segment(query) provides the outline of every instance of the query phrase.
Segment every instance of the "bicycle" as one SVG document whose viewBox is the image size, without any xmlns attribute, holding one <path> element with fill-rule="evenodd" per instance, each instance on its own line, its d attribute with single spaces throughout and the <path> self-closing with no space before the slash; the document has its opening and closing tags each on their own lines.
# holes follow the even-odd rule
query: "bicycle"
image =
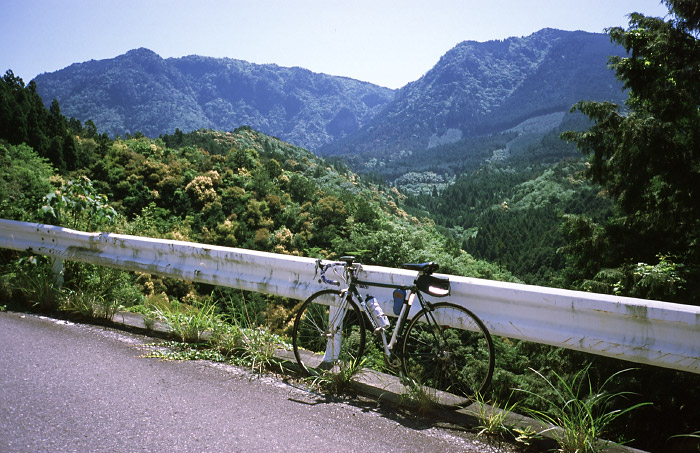
<svg viewBox="0 0 700 453">
<path fill-rule="evenodd" d="M 462 407 L 473 401 L 476 394 L 483 394 L 490 382 L 494 368 L 494 347 L 490 334 L 482 321 L 467 308 L 448 302 L 431 303 L 423 297 L 423 292 L 435 297 L 444 297 L 450 293 L 449 279 L 432 275 L 440 266 L 435 262 L 403 264 L 403 268 L 419 272 L 412 285 L 401 285 L 361 280 L 357 277 L 362 265 L 351 256 L 343 256 L 337 261 L 324 264 L 321 260 L 317 260 L 317 272 L 321 270 L 319 282 L 341 287 L 340 281 L 327 278 L 325 274 L 330 269 L 346 283 L 342 289 L 323 289 L 311 295 L 302 305 L 296 315 L 293 330 L 293 350 L 297 361 L 304 373 L 311 375 L 358 363 L 365 349 L 367 322 L 375 335 L 381 340 L 385 361 L 391 368 L 398 369 L 401 376 L 411 386 L 418 389 L 441 407 Z M 394 313 L 397 319 L 389 340 L 386 336 L 391 325 L 385 315 L 376 311 L 376 301 L 369 294 L 363 299 L 359 290 L 372 287 L 394 289 Z M 420 306 L 418 313 L 409 320 L 409 312 L 416 299 Z"/>
</svg>

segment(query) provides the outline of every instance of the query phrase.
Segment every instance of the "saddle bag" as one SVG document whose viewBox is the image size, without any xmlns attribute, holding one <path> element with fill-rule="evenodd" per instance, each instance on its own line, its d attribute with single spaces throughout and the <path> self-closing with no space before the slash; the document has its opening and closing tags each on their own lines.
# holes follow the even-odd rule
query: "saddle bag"
<svg viewBox="0 0 700 453">
<path fill-rule="evenodd" d="M 416 281 L 416 285 L 420 291 L 436 297 L 443 297 L 450 294 L 450 283 L 448 278 L 444 277 L 438 277 L 431 275 L 420 275 Z"/>
</svg>

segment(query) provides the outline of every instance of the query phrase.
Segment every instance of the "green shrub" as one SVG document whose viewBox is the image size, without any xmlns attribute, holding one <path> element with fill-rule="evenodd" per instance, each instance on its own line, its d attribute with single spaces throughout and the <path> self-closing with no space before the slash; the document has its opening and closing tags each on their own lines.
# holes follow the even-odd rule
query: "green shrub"
<svg viewBox="0 0 700 453">
<path fill-rule="evenodd" d="M 154 313 L 158 318 L 167 323 L 172 332 L 183 342 L 201 342 L 203 332 L 214 330 L 217 324 L 216 307 L 212 302 L 201 304 L 199 307 L 187 306 L 183 304 L 174 304 L 169 307 L 158 307 L 154 309 Z"/>
<path fill-rule="evenodd" d="M 106 297 L 103 295 L 92 292 L 78 291 L 67 289 L 61 292 L 60 309 L 75 314 L 88 318 L 97 319 L 112 320 L 114 316 L 122 307 L 117 299 Z"/>
<path fill-rule="evenodd" d="M 55 312 L 59 307 L 59 293 L 60 283 L 54 273 L 52 267 L 52 262 L 48 257 L 42 256 L 31 255 L 21 258 L 16 264 L 15 276 L 12 286 L 20 295 L 24 303 L 29 306 L 43 312 Z"/>
<path fill-rule="evenodd" d="M 610 447 L 612 443 L 601 441 L 609 425 L 621 416 L 650 403 L 639 403 L 622 409 L 616 408 L 613 403 L 631 393 L 629 392 L 619 392 L 609 393 L 604 389 L 619 375 L 630 370 L 619 371 L 605 380 L 599 389 L 594 389 L 589 374 L 589 366 L 579 371 L 569 382 L 554 372 L 555 380 L 550 380 L 540 373 L 533 370 L 546 384 L 554 395 L 551 399 L 527 390 L 523 391 L 541 400 L 548 408 L 544 410 L 527 410 L 533 417 L 544 424 L 554 426 L 549 429 L 560 446 L 560 451 L 567 453 L 589 453 L 598 452 Z"/>
</svg>

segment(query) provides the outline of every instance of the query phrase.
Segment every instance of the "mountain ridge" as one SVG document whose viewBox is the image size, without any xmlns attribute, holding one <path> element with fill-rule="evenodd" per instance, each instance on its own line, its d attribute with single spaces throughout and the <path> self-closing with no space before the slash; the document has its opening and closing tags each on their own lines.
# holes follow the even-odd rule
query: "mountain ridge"
<svg viewBox="0 0 700 453">
<path fill-rule="evenodd" d="M 271 64 L 261 65 L 238 60 L 196 56 L 164 59 L 149 49 L 139 47 L 111 59 L 76 63 L 56 72 L 39 75 L 35 79 L 38 91 L 47 104 L 56 97 L 66 115 L 85 121 L 92 119 L 101 130 L 112 136 L 141 132 L 149 136 L 156 136 L 179 129 L 186 132 L 203 128 L 231 130 L 244 124 L 312 150 L 359 127 L 393 97 L 394 90 L 347 78 L 316 73 L 299 67 L 286 68 Z"/>
<path fill-rule="evenodd" d="M 568 112 L 572 105 L 581 100 L 623 102 L 624 91 L 607 66 L 608 56 L 623 54 L 604 34 L 546 28 L 528 36 L 483 42 L 463 41 L 447 51 L 425 75 L 397 90 L 393 90 L 345 77 L 314 73 L 305 68 L 255 64 L 241 60 L 193 55 L 166 59 L 145 48 L 135 49 L 112 59 L 77 63 L 54 73 L 40 75 L 36 79 L 39 93 L 47 104 L 56 97 L 65 114 L 84 121 L 91 119 L 110 136 L 141 132 L 149 136 L 207 128 L 227 131 L 245 125 L 324 155 L 352 156 L 356 161 L 379 159 L 386 165 L 397 159 L 454 144 L 471 137 L 504 132 L 529 119 L 548 114 Z"/>
<path fill-rule="evenodd" d="M 409 152 L 429 149 L 433 142 L 439 142 L 448 135 L 447 143 L 455 142 L 463 138 L 502 132 L 530 118 L 551 113 L 568 111 L 574 103 L 584 99 L 623 101 L 622 86 L 607 67 L 607 57 L 623 52 L 611 44 L 606 35 L 584 32 L 571 32 L 552 29 L 544 29 L 526 37 L 484 42 L 466 41 L 458 44 L 441 57 L 437 64 L 420 79 L 410 83 L 398 91 L 393 101 L 364 127 L 340 141 L 321 148 L 320 153 L 330 155 L 381 155 L 390 160 Z"/>
</svg>

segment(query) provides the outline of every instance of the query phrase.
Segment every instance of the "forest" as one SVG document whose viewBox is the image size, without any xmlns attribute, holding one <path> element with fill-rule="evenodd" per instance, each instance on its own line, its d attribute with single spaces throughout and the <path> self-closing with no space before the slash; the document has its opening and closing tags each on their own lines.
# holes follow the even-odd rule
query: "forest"
<svg viewBox="0 0 700 453">
<path fill-rule="evenodd" d="M 629 29 L 610 29 L 610 37 L 624 46 L 630 56 L 612 58 L 610 64 L 629 93 L 624 106 L 594 102 L 578 102 L 576 125 L 565 123 L 560 129 L 510 150 L 511 158 L 482 165 L 453 166 L 439 187 L 430 180 L 421 182 L 426 191 L 388 184 L 381 173 L 361 178 L 340 159 L 327 160 L 244 125 L 232 131 L 201 130 L 146 137 L 140 132 L 110 139 L 94 122 L 65 118 L 56 100 L 46 109 L 33 80 L 26 85 L 9 70 L 0 81 L 0 218 L 53 224 L 88 231 L 107 231 L 323 258 L 354 254 L 365 263 L 395 267 L 404 262 L 437 261 L 445 273 L 678 302 L 698 305 L 700 257 L 700 109 L 700 80 L 695 76 L 700 65 L 700 13 L 681 1 L 667 1 L 673 16 L 666 21 L 632 14 Z M 542 402 L 514 388 L 548 391 L 531 369 L 570 378 L 586 368 L 597 385 L 615 374 L 614 385 L 631 394 L 625 403 L 654 402 L 617 420 L 610 434 L 650 450 L 663 450 L 670 436 L 697 431 L 699 424 L 700 381 L 696 375 L 635 365 L 541 345 L 498 338 L 492 400 L 536 406 Z M 213 301 L 213 309 L 226 318 L 244 308 L 252 313 L 252 324 L 286 336 L 297 302 L 256 294 L 248 294 L 147 275 L 116 272 L 76 263 L 66 264 L 63 298 L 48 293 L 39 276 L 49 271 L 46 258 L 0 249 L 0 308 L 54 311 L 65 307 L 65 297 L 111 301 L 122 308 L 180 306 L 202 307 Z M 512 141 L 509 135 L 465 142 L 486 155 Z M 445 162 L 458 163 L 459 150 L 450 144 Z M 614 373 L 629 367 L 642 368 L 620 376 Z M 578 120 L 589 117 L 583 128 Z"/>
</svg>

